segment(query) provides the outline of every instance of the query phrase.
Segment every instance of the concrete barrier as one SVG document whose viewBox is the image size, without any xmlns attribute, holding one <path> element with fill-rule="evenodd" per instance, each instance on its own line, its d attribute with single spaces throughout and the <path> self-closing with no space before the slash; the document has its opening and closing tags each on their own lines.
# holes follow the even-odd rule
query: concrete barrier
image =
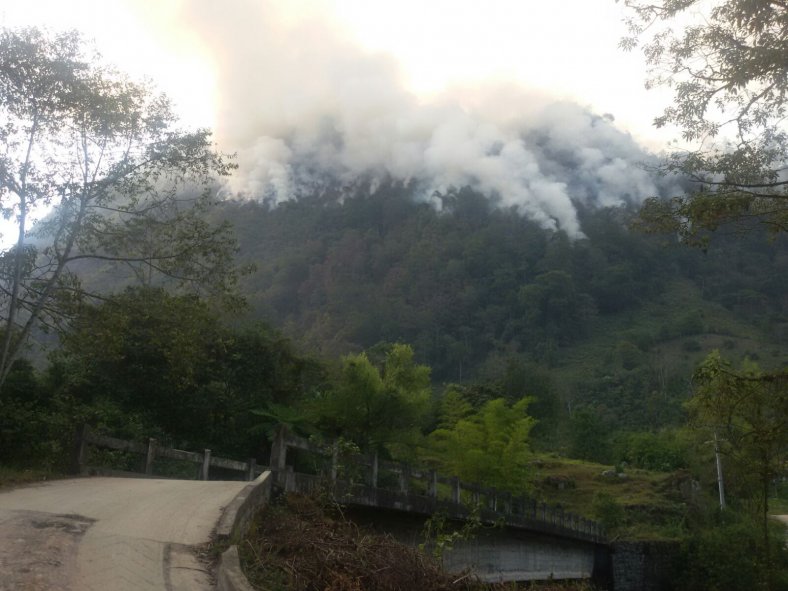
<svg viewBox="0 0 788 591">
<path fill-rule="evenodd" d="M 269 501 L 272 490 L 273 476 L 270 471 L 266 471 L 242 489 L 224 510 L 217 525 L 216 536 L 219 541 L 228 541 L 235 544 L 244 536 L 255 513 Z"/>
<path fill-rule="evenodd" d="M 226 541 L 233 544 L 222 554 L 217 573 L 217 591 L 254 591 L 242 571 L 236 543 L 244 537 L 256 512 L 268 503 L 270 499 L 272 490 L 273 476 L 271 472 L 267 471 L 241 490 L 224 510 L 217 526 L 215 538 L 219 541 Z"/>
<path fill-rule="evenodd" d="M 237 546 L 233 545 L 228 548 L 221 556 L 217 576 L 217 580 L 216 591 L 255 591 L 249 583 L 241 569 Z"/>
</svg>

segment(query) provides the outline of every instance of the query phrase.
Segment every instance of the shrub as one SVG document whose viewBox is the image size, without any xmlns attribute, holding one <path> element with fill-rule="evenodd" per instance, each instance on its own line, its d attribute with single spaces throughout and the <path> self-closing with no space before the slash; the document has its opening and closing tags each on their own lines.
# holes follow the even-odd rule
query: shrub
<svg viewBox="0 0 788 591">
<path fill-rule="evenodd" d="M 624 518 L 624 510 L 617 500 L 609 494 L 600 492 L 595 495 L 592 502 L 592 512 L 595 517 L 609 534 L 623 524 Z"/>
<path fill-rule="evenodd" d="M 762 560 L 762 546 L 761 531 L 755 519 L 745 515 L 735 514 L 728 511 L 715 526 L 702 529 L 687 539 L 682 546 L 682 575 L 679 579 L 677 587 L 680 591 L 747 591 L 770 588 L 768 583 L 770 576 Z M 788 553 L 784 545 L 784 534 L 781 528 L 773 530 L 770 542 L 774 569 L 771 574 L 772 584 L 771 589 L 783 589 L 788 575 Z"/>
<path fill-rule="evenodd" d="M 624 461 L 633 466 L 644 469 L 669 472 L 681 468 L 688 467 L 688 448 L 686 443 L 679 437 L 675 431 L 663 431 L 659 433 L 643 432 L 626 433 L 619 438 L 616 444 L 616 455 L 620 461 Z"/>
</svg>

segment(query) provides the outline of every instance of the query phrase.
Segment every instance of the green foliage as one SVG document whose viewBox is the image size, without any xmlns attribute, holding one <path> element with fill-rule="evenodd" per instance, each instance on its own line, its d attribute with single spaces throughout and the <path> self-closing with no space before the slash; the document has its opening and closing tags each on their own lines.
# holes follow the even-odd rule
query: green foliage
<svg viewBox="0 0 788 591">
<path fill-rule="evenodd" d="M 594 517 L 603 527 L 606 531 L 608 535 L 612 535 L 623 523 L 624 519 L 624 512 L 623 508 L 617 500 L 611 495 L 601 491 L 594 496 L 591 506 L 591 510 Z"/>
<path fill-rule="evenodd" d="M 589 408 L 582 408 L 575 411 L 570 418 L 568 423 L 569 435 L 569 455 L 574 458 L 604 463 L 610 459 L 610 445 L 609 428 L 595 411 Z"/>
<path fill-rule="evenodd" d="M 621 361 L 622 367 L 627 370 L 631 370 L 634 369 L 643 363 L 645 358 L 641 350 L 635 345 L 627 341 L 624 341 L 618 344 L 617 351 Z"/>
<path fill-rule="evenodd" d="M 769 484 L 774 478 L 782 475 L 788 442 L 788 376 L 785 372 L 765 373 L 753 362 L 745 361 L 738 371 L 715 350 L 707 356 L 695 373 L 695 393 L 687 405 L 693 426 L 709 436 L 716 434 L 721 441 L 721 452 L 732 462 L 748 468 L 744 471 L 756 476 L 757 486 L 751 493 L 760 499 L 761 511 L 765 514 Z"/>
<path fill-rule="evenodd" d="M 718 522 L 709 527 L 698 529 L 682 543 L 682 568 L 676 579 L 676 588 L 682 591 L 749 591 L 755 589 L 784 589 L 788 579 L 788 552 L 784 544 L 784 530 L 778 526 L 770 530 L 769 541 L 775 561 L 771 567 L 763 563 L 762 539 L 759 523 L 746 515 L 729 513 L 718 518 Z"/>
<path fill-rule="evenodd" d="M 52 385 L 59 397 L 89 408 L 105 406 L 118 409 L 120 416 L 105 425 L 116 435 L 122 435 L 135 422 L 122 419 L 135 417 L 138 424 L 128 436 L 159 436 L 192 449 L 209 448 L 239 457 L 262 456 L 265 433 L 256 428 L 260 422 L 252 410 L 271 410 L 296 404 L 316 389 L 323 379 L 321 366 L 297 355 L 286 340 L 262 325 L 237 332 L 223 327 L 216 313 L 204 302 L 193 296 L 175 296 L 155 288 L 130 288 L 99 306 L 86 308 L 75 324 L 75 329 L 64 337 L 63 346 L 50 370 Z"/>
<path fill-rule="evenodd" d="M 434 463 L 441 473 L 454 475 L 467 482 L 477 482 L 515 492 L 523 492 L 529 489 L 532 476 L 529 464 L 531 457 L 529 435 L 536 421 L 526 412 L 533 399 L 526 397 L 509 406 L 504 399 L 497 399 L 486 402 L 477 412 L 455 421 L 453 426 L 437 429 L 428 435 L 427 459 Z"/>
<path fill-rule="evenodd" d="M 688 466 L 689 444 L 677 430 L 665 430 L 658 432 L 634 432 L 621 434 L 617 437 L 614 445 L 616 459 L 620 462 L 626 462 L 631 466 L 648 470 L 670 472 Z"/>
<path fill-rule="evenodd" d="M 365 353 L 343 357 L 341 372 L 333 388 L 315 400 L 312 406 L 313 421 L 334 436 L 341 435 L 355 442 L 364 449 L 387 447 L 391 449 L 410 444 L 420 435 L 420 430 L 426 421 L 431 399 L 430 369 L 426 366 L 415 363 L 413 349 L 409 345 L 395 344 L 387 348 L 382 368 L 375 367 Z M 398 455 L 406 453 L 400 447 Z"/>
<path fill-rule="evenodd" d="M 476 533 L 482 526 L 479 508 L 475 506 L 468 517 L 462 522 L 462 526 L 458 529 L 450 529 L 448 518 L 444 512 L 435 512 L 425 523 L 422 533 L 424 540 L 419 546 L 419 550 L 423 552 L 429 550 L 432 557 L 441 562 L 445 552 L 453 549 L 455 543 L 473 538 Z"/>
<path fill-rule="evenodd" d="M 655 121 L 655 126 L 677 125 L 684 140 L 697 143 L 697 149 L 677 151 L 665 163 L 665 172 L 682 174 L 692 182 L 692 189 L 686 194 L 665 202 L 654 199 L 646 202 L 641 216 L 648 227 L 677 233 L 688 243 L 707 245 L 706 233 L 733 222 L 745 227 L 763 223 L 773 232 L 788 230 L 788 183 L 781 175 L 788 152 L 784 123 L 788 85 L 784 41 L 788 23 L 788 8 L 784 3 L 759 0 L 719 0 L 702 4 L 699 0 L 661 0 L 657 2 L 624 1 L 634 14 L 629 21 L 630 35 L 620 43 L 626 49 L 632 49 L 646 36 L 642 49 L 650 68 L 648 86 L 668 86 L 674 93 L 674 100 Z"/>
<path fill-rule="evenodd" d="M 441 398 L 439 411 L 438 424 L 438 429 L 453 429 L 457 424 L 461 420 L 467 419 L 474 411 L 473 407 L 466 399 L 461 389 L 455 385 L 449 385 L 444 392 Z"/>
<path fill-rule="evenodd" d="M 760 522 L 762 541 L 760 545 L 761 561 L 767 571 L 772 567 L 769 538 L 768 506 L 771 484 L 775 478 L 784 476 L 786 456 L 788 452 L 788 373 L 784 371 L 765 375 L 755 363 L 746 360 L 741 370 L 736 370 L 714 350 L 698 368 L 695 374 L 695 394 L 687 404 L 694 426 L 721 441 L 720 450 L 730 463 L 739 465 L 739 472 L 753 479 L 751 491 L 739 483 L 741 491 L 753 499 Z"/>
<path fill-rule="evenodd" d="M 594 302 L 589 294 L 578 293 L 571 275 L 564 271 L 554 270 L 536 276 L 534 282 L 520 288 L 518 299 L 527 323 L 542 330 L 546 336 L 551 336 L 562 341 L 569 341 L 584 333 L 588 322 L 595 315 Z"/>
<path fill-rule="evenodd" d="M 214 149 L 208 132 L 181 133 L 166 98 L 103 65 L 87 48 L 76 31 L 53 35 L 32 28 L 0 31 L 0 175 L 3 216 L 16 221 L 19 235 L 13 248 L 0 254 L 4 333 L 0 353 L 0 385 L 34 327 L 58 328 L 76 312 L 85 291 L 73 268 L 91 259 L 123 266 L 148 285 L 155 279 L 224 297 L 232 297 L 237 277 L 232 260 L 236 245 L 227 225 L 211 226 L 205 219 L 213 204 L 210 189 L 217 176 L 228 175 L 232 167 Z M 31 228 L 30 212 L 38 206 L 52 206 L 51 212 Z"/>
</svg>

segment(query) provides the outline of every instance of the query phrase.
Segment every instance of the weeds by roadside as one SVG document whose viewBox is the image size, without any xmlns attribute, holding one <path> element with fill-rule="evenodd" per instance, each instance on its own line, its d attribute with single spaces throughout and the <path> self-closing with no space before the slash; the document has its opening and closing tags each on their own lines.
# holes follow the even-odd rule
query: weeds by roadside
<svg viewBox="0 0 788 591">
<path fill-rule="evenodd" d="M 61 474 L 53 473 L 46 470 L 36 469 L 18 469 L 0 465 L 0 490 L 17 486 L 38 482 L 65 477 Z"/>
<path fill-rule="evenodd" d="M 367 532 L 345 518 L 340 507 L 304 495 L 288 494 L 259 513 L 246 539 L 239 547 L 242 563 L 247 576 L 255 588 L 268 591 L 502 591 L 518 589 L 537 589 L 541 591 L 590 591 L 588 584 L 570 584 L 548 583 L 533 586 L 508 583 L 484 584 L 468 573 L 452 574 L 444 572 L 433 557 L 398 542 L 388 535 L 378 535 Z"/>
</svg>

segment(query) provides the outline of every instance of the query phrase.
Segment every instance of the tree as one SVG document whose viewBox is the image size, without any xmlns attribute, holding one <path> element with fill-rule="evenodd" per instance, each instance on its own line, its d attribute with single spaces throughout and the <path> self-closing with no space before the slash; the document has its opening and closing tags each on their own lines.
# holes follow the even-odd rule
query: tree
<svg viewBox="0 0 788 591">
<path fill-rule="evenodd" d="M 609 459 L 610 452 L 609 429 L 596 411 L 592 408 L 584 407 L 573 412 L 568 425 L 569 429 L 569 442 L 570 446 L 569 453 L 570 457 L 603 463 Z"/>
<path fill-rule="evenodd" d="M 217 177 L 229 174 L 232 167 L 212 146 L 207 129 L 189 133 L 179 130 L 168 100 L 144 84 L 138 84 L 101 63 L 99 55 L 90 53 L 77 32 L 51 35 L 34 28 L 0 31 L 0 207 L 5 218 L 17 222 L 16 245 L 0 254 L 0 305 L 4 327 L 0 349 L 0 385 L 36 324 L 59 328 L 86 292 L 74 271 L 76 265 L 89 260 L 128 266 L 146 284 L 164 278 L 180 286 L 196 286 L 225 296 L 232 291 L 236 275 L 231 260 L 236 246 L 227 226 L 212 227 L 204 217 L 211 205 L 211 186 Z M 33 224 L 30 216 L 48 211 L 43 219 Z"/>
<path fill-rule="evenodd" d="M 263 325 L 250 326 L 238 331 L 225 327 L 216 311 L 194 294 L 173 295 L 160 288 L 138 286 L 109 297 L 98 306 L 85 306 L 62 338 L 60 349 L 52 355 L 53 393 L 87 409 L 116 408 L 119 412 L 109 421 L 87 419 L 91 426 L 106 427 L 117 435 L 135 435 L 130 428 L 136 422 L 145 436 L 159 434 L 189 448 L 209 447 L 215 451 L 242 457 L 260 453 L 265 431 L 260 428 L 260 416 L 292 411 L 289 416 L 296 416 L 298 404 L 323 381 L 322 367 L 309 359 L 299 356 L 289 342 L 273 330 Z M 12 387 L 25 387 L 17 362 L 6 383 L 6 390 L 13 397 Z"/>
<path fill-rule="evenodd" d="M 414 436 L 418 436 L 429 411 L 431 395 L 430 371 L 428 366 L 415 364 L 413 349 L 405 344 L 394 344 L 387 347 L 382 371 L 372 363 L 366 353 L 344 356 L 341 373 L 335 387 L 315 402 L 313 410 L 316 423 L 336 435 L 341 435 L 353 441 L 363 449 L 387 447 L 392 449 L 408 443 Z"/>
<path fill-rule="evenodd" d="M 754 473 L 757 483 L 755 497 L 759 508 L 765 566 L 770 571 L 768 513 L 768 498 L 771 484 L 776 477 L 784 475 L 785 461 L 788 454 L 788 371 L 764 374 L 753 362 L 746 362 L 743 368 L 737 371 L 714 350 L 698 368 L 694 376 L 695 390 L 693 397 L 687 404 L 694 423 L 721 440 L 723 453 L 732 461 L 746 467 L 747 472 Z"/>
<path fill-rule="evenodd" d="M 634 49 L 645 36 L 642 47 L 649 69 L 647 87 L 666 86 L 674 90 L 674 101 L 653 123 L 658 127 L 677 125 L 684 139 L 697 147 L 672 154 L 664 165 L 664 172 L 681 174 L 692 186 L 686 194 L 664 201 L 654 198 L 647 200 L 642 211 L 642 219 L 647 229 L 677 232 L 685 242 L 705 245 L 709 232 L 733 223 L 740 229 L 763 223 L 773 232 L 788 231 L 788 179 L 784 173 L 788 159 L 788 138 L 784 124 L 788 86 L 788 4 L 783 0 L 717 0 L 708 4 L 695 0 L 659 0 L 655 2 L 623 0 L 633 15 L 628 21 L 630 34 L 620 42 L 625 50 Z"/>
<path fill-rule="evenodd" d="M 536 422 L 526 411 L 534 399 L 526 396 L 510 406 L 502 397 L 487 402 L 475 413 L 459 419 L 451 413 L 447 414 L 451 409 L 444 408 L 441 419 L 441 427 L 430 433 L 427 456 L 442 472 L 452 474 L 466 481 L 479 483 L 514 492 L 523 492 L 528 489 L 531 475 L 528 464 L 531 458 L 529 438 L 532 429 Z"/>
</svg>

